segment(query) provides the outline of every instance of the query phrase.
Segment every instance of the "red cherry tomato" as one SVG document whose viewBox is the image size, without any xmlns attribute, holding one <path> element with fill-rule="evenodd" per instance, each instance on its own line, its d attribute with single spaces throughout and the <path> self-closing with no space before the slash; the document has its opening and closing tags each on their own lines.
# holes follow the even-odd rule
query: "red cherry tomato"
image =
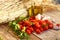
<svg viewBox="0 0 60 40">
<path fill-rule="evenodd" d="M 32 22 L 36 22 L 36 20 L 29 20 Z"/>
<path fill-rule="evenodd" d="M 45 26 L 43 29 L 44 31 L 47 30 L 48 30 L 48 26 Z"/>
<path fill-rule="evenodd" d="M 46 26 L 48 24 L 44 21 L 43 21 L 42 25 Z"/>
<path fill-rule="evenodd" d="M 55 25 L 59 27 L 60 25 L 60 24 L 57 24 Z"/>
<path fill-rule="evenodd" d="M 40 28 L 42 26 L 38 23 L 40 22 L 35 22 L 35 26 L 38 28 Z"/>
<path fill-rule="evenodd" d="M 33 16 L 29 18 L 31 19 L 29 20 L 32 20 L 36 18 Z"/>
<path fill-rule="evenodd" d="M 34 31 L 33 27 L 28 27 L 27 29 L 31 30 L 32 33 Z"/>
<path fill-rule="evenodd" d="M 42 27 L 40 28 L 41 32 L 43 32 L 43 28 Z"/>
<path fill-rule="evenodd" d="M 53 28 L 53 24 L 50 24 L 49 27 L 49 29 L 52 29 Z"/>
<path fill-rule="evenodd" d="M 25 24 L 29 24 L 30 22 L 27 20 L 24 21 Z"/>
<path fill-rule="evenodd" d="M 44 20 L 46 23 L 50 21 L 47 20 Z"/>
<path fill-rule="evenodd" d="M 47 22 L 48 25 L 52 24 L 52 22 Z"/>
<path fill-rule="evenodd" d="M 20 21 L 18 24 L 22 25 L 23 23 L 23 21 Z"/>
<path fill-rule="evenodd" d="M 44 22 L 41 20 L 39 20 L 39 23 L 42 24 Z"/>
<path fill-rule="evenodd" d="M 20 25 L 20 30 L 22 30 L 24 26 Z"/>
<path fill-rule="evenodd" d="M 27 34 L 31 35 L 30 34 L 32 33 L 31 30 L 27 29 L 26 30 Z"/>
<path fill-rule="evenodd" d="M 25 26 L 31 26 L 30 22 L 27 20 L 26 20 L 23 22 L 27 25 Z"/>
<path fill-rule="evenodd" d="M 37 34 L 40 34 L 42 32 L 38 29 L 35 30 Z"/>
</svg>

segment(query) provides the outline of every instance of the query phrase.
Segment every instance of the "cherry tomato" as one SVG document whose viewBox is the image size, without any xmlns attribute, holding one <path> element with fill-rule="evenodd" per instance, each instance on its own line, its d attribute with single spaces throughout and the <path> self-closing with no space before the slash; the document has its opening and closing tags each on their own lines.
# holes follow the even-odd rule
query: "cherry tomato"
<svg viewBox="0 0 60 40">
<path fill-rule="evenodd" d="M 57 24 L 55 25 L 59 27 L 60 25 L 60 24 Z"/>
<path fill-rule="evenodd" d="M 47 22 L 48 25 L 52 24 L 52 22 Z"/>
<path fill-rule="evenodd" d="M 40 28 L 41 32 L 43 32 L 43 28 L 42 27 Z"/>
<path fill-rule="evenodd" d="M 42 27 L 41 26 L 38 22 L 35 22 L 35 26 L 38 28 Z"/>
<path fill-rule="evenodd" d="M 46 26 L 48 24 L 44 21 L 43 21 L 42 25 Z"/>
<path fill-rule="evenodd" d="M 31 30 L 32 33 L 34 31 L 33 27 L 28 27 L 27 29 Z"/>
<path fill-rule="evenodd" d="M 27 20 L 24 21 L 25 24 L 29 24 L 30 22 Z"/>
<path fill-rule="evenodd" d="M 19 21 L 21 22 L 17 23 L 22 25 L 23 23 L 23 21 Z"/>
<path fill-rule="evenodd" d="M 43 29 L 44 31 L 47 30 L 48 30 L 48 26 L 45 26 Z"/>
<path fill-rule="evenodd" d="M 44 20 L 46 23 L 50 21 L 47 20 Z"/>
<path fill-rule="evenodd" d="M 38 29 L 35 30 L 37 34 L 40 34 L 42 32 Z"/>
<path fill-rule="evenodd" d="M 20 25 L 20 30 L 22 30 L 24 26 Z"/>
<path fill-rule="evenodd" d="M 36 20 L 29 20 L 32 22 L 36 22 Z"/>
<path fill-rule="evenodd" d="M 33 16 L 29 18 L 31 19 L 29 20 L 32 20 L 36 18 Z"/>
<path fill-rule="evenodd" d="M 50 24 L 49 27 L 49 29 L 52 29 L 53 28 L 53 24 Z"/>
<path fill-rule="evenodd" d="M 27 26 L 31 26 L 30 22 L 27 20 L 24 21 L 24 22 Z"/>
<path fill-rule="evenodd" d="M 31 35 L 30 34 L 32 33 L 31 30 L 27 29 L 26 30 L 27 34 Z"/>
<path fill-rule="evenodd" d="M 39 20 L 39 23 L 42 24 L 44 22 L 41 20 Z"/>
</svg>

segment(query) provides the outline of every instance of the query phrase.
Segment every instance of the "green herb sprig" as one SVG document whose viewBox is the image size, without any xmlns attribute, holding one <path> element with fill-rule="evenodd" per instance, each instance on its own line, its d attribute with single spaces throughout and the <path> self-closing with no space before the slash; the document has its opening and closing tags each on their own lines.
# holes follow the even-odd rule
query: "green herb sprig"
<svg viewBox="0 0 60 40">
<path fill-rule="evenodd" d="M 24 39 L 29 40 L 29 36 L 25 31 L 26 28 L 24 26 L 23 30 L 18 30 L 20 29 L 20 25 L 17 23 L 22 20 L 26 20 L 28 18 L 25 17 L 21 17 L 16 20 L 9 22 L 9 25 L 13 30 L 20 38 L 21 40 Z"/>
</svg>

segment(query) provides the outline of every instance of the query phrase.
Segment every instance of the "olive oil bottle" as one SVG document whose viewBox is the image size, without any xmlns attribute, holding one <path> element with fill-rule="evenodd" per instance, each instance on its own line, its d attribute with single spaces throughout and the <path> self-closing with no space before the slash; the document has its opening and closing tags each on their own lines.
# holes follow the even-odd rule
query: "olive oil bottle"
<svg viewBox="0 0 60 40">
<path fill-rule="evenodd" d="M 34 5 L 36 4 L 33 5 L 29 8 L 28 9 L 27 8 L 28 16 L 32 17 L 30 16 L 36 16 L 37 14 L 41 14 L 42 16 L 43 12 L 43 5 L 37 6 Z"/>
<path fill-rule="evenodd" d="M 34 14 L 34 10 L 32 5 L 29 9 L 28 7 L 27 13 L 28 11 L 28 16 L 33 16 Z"/>
</svg>

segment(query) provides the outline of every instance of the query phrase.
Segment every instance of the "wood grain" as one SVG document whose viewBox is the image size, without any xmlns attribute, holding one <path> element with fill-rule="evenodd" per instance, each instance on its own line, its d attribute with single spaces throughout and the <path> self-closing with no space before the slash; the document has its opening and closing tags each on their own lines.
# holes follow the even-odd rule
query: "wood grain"
<svg viewBox="0 0 60 40">
<path fill-rule="evenodd" d="M 4 40 L 21 40 L 11 31 L 13 30 L 7 30 L 11 28 L 8 27 L 8 23 L 6 24 L 4 24 L 0 25 L 0 35 L 3 39 Z M 49 16 L 51 16 L 51 18 L 56 20 L 56 23 L 60 23 L 60 11 L 55 11 L 51 12 L 46 12 L 45 14 Z M 30 36 L 30 40 L 41 40 L 39 38 L 32 34 Z M 59 36 L 58 38 L 60 38 Z M 57 32 L 57 34 L 58 34 L 58 33 Z"/>
<path fill-rule="evenodd" d="M 10 30 L 10 27 L 9 29 L 8 24 L 3 24 L 1 25 L 0 26 L 0 37 L 4 38 L 2 39 L 5 40 L 21 40 L 12 32 L 14 31 Z M 41 40 L 32 34 L 30 36 L 30 40 Z"/>
</svg>

